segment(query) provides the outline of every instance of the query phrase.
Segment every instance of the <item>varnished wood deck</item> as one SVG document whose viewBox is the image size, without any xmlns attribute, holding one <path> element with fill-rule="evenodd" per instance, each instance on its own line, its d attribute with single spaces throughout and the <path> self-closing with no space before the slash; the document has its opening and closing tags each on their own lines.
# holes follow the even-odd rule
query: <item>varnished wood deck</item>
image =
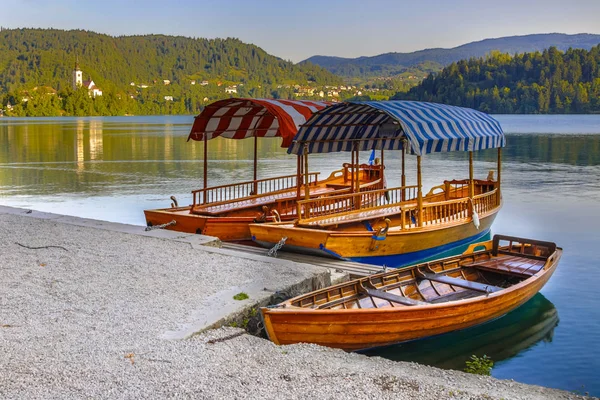
<svg viewBox="0 0 600 400">
<path fill-rule="evenodd" d="M 505 273 L 511 275 L 515 275 L 523 277 L 529 277 L 539 272 L 543 267 L 546 261 L 517 256 L 507 255 L 500 255 L 489 260 L 477 261 L 463 266 L 501 273 Z"/>
</svg>

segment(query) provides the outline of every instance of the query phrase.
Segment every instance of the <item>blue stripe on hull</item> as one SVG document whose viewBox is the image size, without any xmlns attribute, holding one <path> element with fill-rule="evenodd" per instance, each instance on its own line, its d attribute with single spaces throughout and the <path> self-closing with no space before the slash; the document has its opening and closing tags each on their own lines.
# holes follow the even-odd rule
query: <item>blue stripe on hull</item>
<svg viewBox="0 0 600 400">
<path fill-rule="evenodd" d="M 351 257 L 345 259 L 357 262 L 397 268 L 421 262 L 426 262 L 435 259 L 447 257 L 462 254 L 468 247 L 472 243 L 488 240 L 492 237 L 489 229 L 471 237 L 437 247 L 409 253 L 395 255 L 364 257 Z"/>
</svg>

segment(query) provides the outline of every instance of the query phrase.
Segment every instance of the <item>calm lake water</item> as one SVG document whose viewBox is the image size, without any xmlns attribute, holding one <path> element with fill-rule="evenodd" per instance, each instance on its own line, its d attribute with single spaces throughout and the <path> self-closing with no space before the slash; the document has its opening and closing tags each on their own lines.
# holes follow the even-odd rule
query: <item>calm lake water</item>
<svg viewBox="0 0 600 400">
<path fill-rule="evenodd" d="M 410 360 L 446 368 L 463 369 L 465 360 L 473 354 L 490 356 L 495 362 L 492 376 L 600 396 L 600 294 L 600 263 L 596 248 L 600 243 L 600 116 L 498 116 L 507 136 L 507 146 L 503 151 L 503 187 L 504 205 L 493 227 L 493 232 L 553 241 L 564 248 L 564 256 L 555 275 L 537 296 L 513 313 L 488 324 L 456 333 L 379 350 L 376 354 L 395 360 Z M 185 142 L 194 117 L 185 116 L 151 117 L 68 118 L 0 118 L 0 204 L 31 209 L 125 223 L 144 225 L 143 209 L 169 207 L 169 195 L 175 195 L 181 205 L 191 202 L 190 190 L 202 187 L 202 143 Z M 253 142 L 216 139 L 209 142 L 209 186 L 251 179 Z M 455 153 L 423 157 L 425 188 L 439 184 L 445 179 L 468 178 L 467 154 Z M 270 139 L 259 142 L 259 178 L 295 173 L 296 159 L 279 147 L 279 141 Z M 310 157 L 310 169 L 326 175 L 351 158 L 348 153 Z M 485 178 L 488 170 L 496 168 L 496 150 L 475 154 L 475 177 Z M 385 156 L 387 185 L 400 185 L 400 154 L 388 152 Z M 408 156 L 409 185 L 416 181 L 415 159 Z M 370 155 L 365 153 L 360 161 L 366 161 Z"/>
</svg>

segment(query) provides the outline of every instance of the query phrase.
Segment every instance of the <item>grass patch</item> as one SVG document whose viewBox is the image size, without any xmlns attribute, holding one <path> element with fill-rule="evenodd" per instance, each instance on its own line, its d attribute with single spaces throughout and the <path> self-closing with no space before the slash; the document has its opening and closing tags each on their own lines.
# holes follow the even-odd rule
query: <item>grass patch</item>
<svg viewBox="0 0 600 400">
<path fill-rule="evenodd" d="M 249 297 L 246 293 L 242 292 L 239 293 L 233 296 L 233 299 L 239 301 L 248 299 Z"/>
<path fill-rule="evenodd" d="M 464 370 L 465 372 L 474 374 L 490 376 L 494 364 L 492 360 L 486 354 L 481 357 L 477 357 L 476 355 L 472 355 L 470 361 L 466 361 L 466 367 Z"/>
</svg>

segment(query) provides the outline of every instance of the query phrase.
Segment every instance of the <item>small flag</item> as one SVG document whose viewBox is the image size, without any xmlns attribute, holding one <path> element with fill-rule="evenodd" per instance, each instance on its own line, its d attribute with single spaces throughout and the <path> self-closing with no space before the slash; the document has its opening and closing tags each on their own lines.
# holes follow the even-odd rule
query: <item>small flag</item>
<svg viewBox="0 0 600 400">
<path fill-rule="evenodd" d="M 369 158 L 369 165 L 373 165 L 374 164 L 375 156 L 375 149 L 373 149 Z"/>
</svg>

